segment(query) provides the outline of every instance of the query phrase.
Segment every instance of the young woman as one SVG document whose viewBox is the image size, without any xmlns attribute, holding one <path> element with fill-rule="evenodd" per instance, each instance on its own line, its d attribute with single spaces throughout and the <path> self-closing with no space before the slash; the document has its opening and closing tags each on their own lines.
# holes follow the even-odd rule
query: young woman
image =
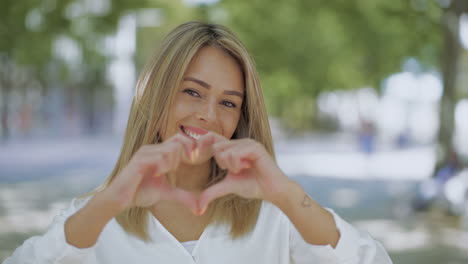
<svg viewBox="0 0 468 264">
<path fill-rule="evenodd" d="M 146 66 L 138 81 L 122 149 L 114 170 L 104 184 L 90 194 L 72 201 L 71 206 L 56 217 L 46 233 L 26 240 L 4 263 L 113 263 L 313 263 L 392 263 L 384 248 L 366 233 L 358 231 L 329 209 L 323 208 L 308 196 L 304 190 L 281 171 L 275 161 L 269 124 L 259 79 L 252 59 L 242 44 L 233 33 L 223 26 L 190 21 L 178 27 L 167 36 L 159 50 Z"/>
</svg>

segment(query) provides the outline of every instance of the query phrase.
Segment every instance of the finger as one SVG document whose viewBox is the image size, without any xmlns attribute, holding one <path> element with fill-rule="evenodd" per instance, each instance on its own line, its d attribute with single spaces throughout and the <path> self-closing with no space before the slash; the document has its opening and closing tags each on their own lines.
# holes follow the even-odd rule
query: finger
<svg viewBox="0 0 468 264">
<path fill-rule="evenodd" d="M 254 162 L 258 159 L 263 155 L 267 155 L 266 153 L 262 152 L 262 151 L 257 145 L 253 144 L 242 144 L 234 146 L 228 150 L 233 153 L 233 155 L 237 161 L 239 166 L 242 168 L 250 168 L 253 162 Z"/>
<path fill-rule="evenodd" d="M 223 153 L 219 153 L 214 156 L 216 161 L 216 162 L 221 169 L 229 169 L 228 160 L 227 162 L 229 152 L 221 152 Z"/>
<path fill-rule="evenodd" d="M 226 169 L 231 172 L 235 172 L 234 159 L 232 152 L 228 151 L 225 152 L 221 153 L 220 153 L 215 156 L 216 161 L 221 169 Z"/>
<path fill-rule="evenodd" d="M 228 139 L 220 135 L 210 131 L 206 134 L 200 137 L 197 142 L 197 148 L 202 149 L 203 149 L 216 143 L 229 141 Z"/>
<path fill-rule="evenodd" d="M 168 152 L 161 152 L 161 151 L 154 154 L 148 154 L 144 157 L 140 157 L 138 163 L 139 168 L 138 171 L 146 176 L 155 176 L 157 177 L 170 171 L 171 169 L 171 159 L 172 153 Z"/>
<path fill-rule="evenodd" d="M 252 168 L 252 162 L 250 160 L 246 159 L 240 159 L 240 167 L 243 169 L 247 169 Z"/>
<path fill-rule="evenodd" d="M 230 164 L 231 168 L 230 169 L 233 173 L 237 174 L 241 172 L 244 169 L 248 169 L 252 167 L 252 163 L 241 150 L 244 150 L 240 147 L 238 148 L 232 148 L 232 150 L 228 150 L 230 154 Z"/>
<path fill-rule="evenodd" d="M 243 169 L 251 168 L 252 166 L 250 159 L 256 155 L 251 155 L 251 152 L 255 151 L 255 148 L 246 144 L 233 144 L 229 145 L 224 143 L 223 147 L 224 147 L 223 151 L 218 151 L 215 156 L 218 163 L 219 161 L 220 166 L 223 166 L 233 173 L 239 173 Z"/>
<path fill-rule="evenodd" d="M 188 160 L 190 159 L 193 151 L 195 150 L 196 146 L 196 142 L 192 139 L 189 138 L 185 136 L 180 133 L 177 134 L 177 135 L 170 139 L 174 142 L 178 142 L 176 143 L 181 144 L 184 150 L 184 154 L 183 159 L 187 161 Z"/>
<path fill-rule="evenodd" d="M 240 143 L 239 140 L 227 140 L 229 141 L 224 141 L 218 142 L 213 144 L 213 150 L 216 152 L 222 152 L 227 150 L 239 144 Z"/>
<path fill-rule="evenodd" d="M 237 153 L 233 152 L 232 157 L 232 162 L 234 167 L 234 171 L 235 173 L 239 173 L 242 169 L 244 169 L 241 164 L 241 158 L 239 156 L 235 155 Z"/>
<path fill-rule="evenodd" d="M 167 170 L 173 167 L 177 164 L 179 154 L 176 153 L 178 152 L 177 147 L 178 149 L 177 143 L 169 142 L 164 142 L 166 143 L 146 145 L 141 148 L 136 155 L 136 159 L 144 159 L 153 160 L 153 163 L 157 165 L 159 171 L 157 172 L 162 173 L 167 172 Z M 176 154 L 173 154 L 174 151 Z"/>
<path fill-rule="evenodd" d="M 172 153 L 169 151 L 163 151 L 165 152 L 161 152 L 155 155 L 155 161 L 157 169 L 156 169 L 155 173 L 158 174 L 164 174 L 170 171 L 171 171 L 172 167 L 173 153 Z"/>
<path fill-rule="evenodd" d="M 237 174 L 240 170 L 239 166 L 236 164 L 238 164 L 237 160 L 239 159 L 235 157 L 235 153 L 234 153 L 231 151 L 229 151 L 227 157 L 228 155 L 228 170 L 233 172 Z"/>
<path fill-rule="evenodd" d="M 224 137 L 213 132 L 208 132 L 208 133 L 202 136 L 197 142 L 197 148 L 195 148 L 199 151 L 195 154 L 198 154 L 204 157 L 213 157 L 214 155 L 214 151 L 212 147 L 213 144 L 217 142 L 230 141 Z"/>
<path fill-rule="evenodd" d="M 163 143 L 158 153 L 152 155 L 160 155 L 161 157 L 158 162 L 158 164 L 160 167 L 160 173 L 164 173 L 177 168 L 182 160 L 186 154 L 187 149 L 191 147 L 191 144 L 183 141 L 179 139 L 174 139 L 174 140 Z"/>
<path fill-rule="evenodd" d="M 177 142 L 171 142 L 166 145 L 167 148 L 164 150 L 168 158 L 168 166 L 170 170 L 174 170 L 175 169 L 179 166 L 180 162 L 183 158 L 184 153 L 185 151 L 184 147 L 181 143 Z"/>
<path fill-rule="evenodd" d="M 199 206 L 200 210 L 197 214 L 201 215 L 205 212 L 209 204 L 214 200 L 218 198 L 234 192 L 231 188 L 231 182 L 227 179 L 224 180 L 210 187 L 204 191 L 201 195 L 199 199 Z"/>
<path fill-rule="evenodd" d="M 154 157 L 148 156 L 141 157 L 141 156 L 137 159 L 133 160 L 131 165 L 125 168 L 116 180 L 120 186 L 124 188 L 128 188 L 129 192 L 133 195 L 133 193 L 143 182 L 146 178 L 151 178 L 155 175 L 157 170 L 157 166 L 155 162 Z M 157 176 L 162 176 L 162 173 Z"/>
<path fill-rule="evenodd" d="M 145 155 L 147 156 L 139 156 L 134 162 L 136 168 L 135 170 L 137 175 L 144 176 L 151 175 L 156 173 L 158 169 L 157 161 L 157 157 L 151 156 Z"/>
</svg>

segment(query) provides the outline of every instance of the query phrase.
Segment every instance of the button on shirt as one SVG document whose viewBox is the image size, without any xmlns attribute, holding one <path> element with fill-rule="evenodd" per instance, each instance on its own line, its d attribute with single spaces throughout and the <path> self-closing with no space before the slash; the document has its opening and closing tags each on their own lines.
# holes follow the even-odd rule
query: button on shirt
<svg viewBox="0 0 468 264">
<path fill-rule="evenodd" d="M 113 219 L 106 225 L 94 246 L 82 249 L 77 248 L 67 243 L 65 238 L 64 227 L 65 220 L 86 204 L 90 198 L 84 199 L 74 199 L 68 209 L 62 211 L 55 218 L 44 235 L 29 238 L 7 259 L 2 264 L 20 264 L 27 263 L 44 264 L 48 263 L 61 264 L 99 264 L 103 263 L 118 264 L 126 264 L 130 263 L 147 264 L 163 263 L 184 264 L 198 263 L 209 264 L 230 263 L 257 264 L 261 263 L 280 264 L 294 263 L 299 264 L 349 264 L 392 263 L 387 253 L 381 244 L 375 240 L 367 233 L 358 230 L 339 217 L 333 210 L 327 209 L 333 214 L 336 225 L 340 232 L 340 238 L 336 247 L 309 244 L 305 241 L 286 215 L 278 208 L 269 202 L 263 201 L 256 226 L 253 231 L 238 239 L 232 240 L 229 233 L 230 228 L 225 225 L 209 225 L 197 241 L 190 241 L 182 244 L 152 215 L 148 214 L 150 219 L 148 228 L 152 241 L 145 242 L 136 237 L 129 234 Z"/>
</svg>

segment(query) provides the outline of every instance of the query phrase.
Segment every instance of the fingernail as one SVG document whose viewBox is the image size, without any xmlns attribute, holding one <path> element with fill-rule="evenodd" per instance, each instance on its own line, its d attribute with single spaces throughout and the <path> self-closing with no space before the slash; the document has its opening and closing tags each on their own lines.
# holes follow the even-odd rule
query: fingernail
<svg viewBox="0 0 468 264">
<path fill-rule="evenodd" d="M 206 209 L 207 208 L 202 208 L 204 209 L 198 209 L 197 211 L 197 215 L 203 215 L 205 213 Z"/>
<path fill-rule="evenodd" d="M 244 159 L 244 160 L 241 161 L 243 165 L 243 168 L 246 169 L 250 168 L 252 167 L 251 162 L 248 162 L 250 161 Z"/>
</svg>

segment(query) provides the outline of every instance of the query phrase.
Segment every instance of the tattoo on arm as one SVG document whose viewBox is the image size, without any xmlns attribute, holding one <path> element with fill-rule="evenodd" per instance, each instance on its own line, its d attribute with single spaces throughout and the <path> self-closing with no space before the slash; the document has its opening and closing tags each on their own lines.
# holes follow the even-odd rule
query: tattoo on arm
<svg viewBox="0 0 468 264">
<path fill-rule="evenodd" d="M 301 203 L 302 207 L 310 207 L 312 205 L 312 201 L 310 197 L 309 197 L 307 193 L 306 194 L 305 192 L 304 197 Z"/>
</svg>

